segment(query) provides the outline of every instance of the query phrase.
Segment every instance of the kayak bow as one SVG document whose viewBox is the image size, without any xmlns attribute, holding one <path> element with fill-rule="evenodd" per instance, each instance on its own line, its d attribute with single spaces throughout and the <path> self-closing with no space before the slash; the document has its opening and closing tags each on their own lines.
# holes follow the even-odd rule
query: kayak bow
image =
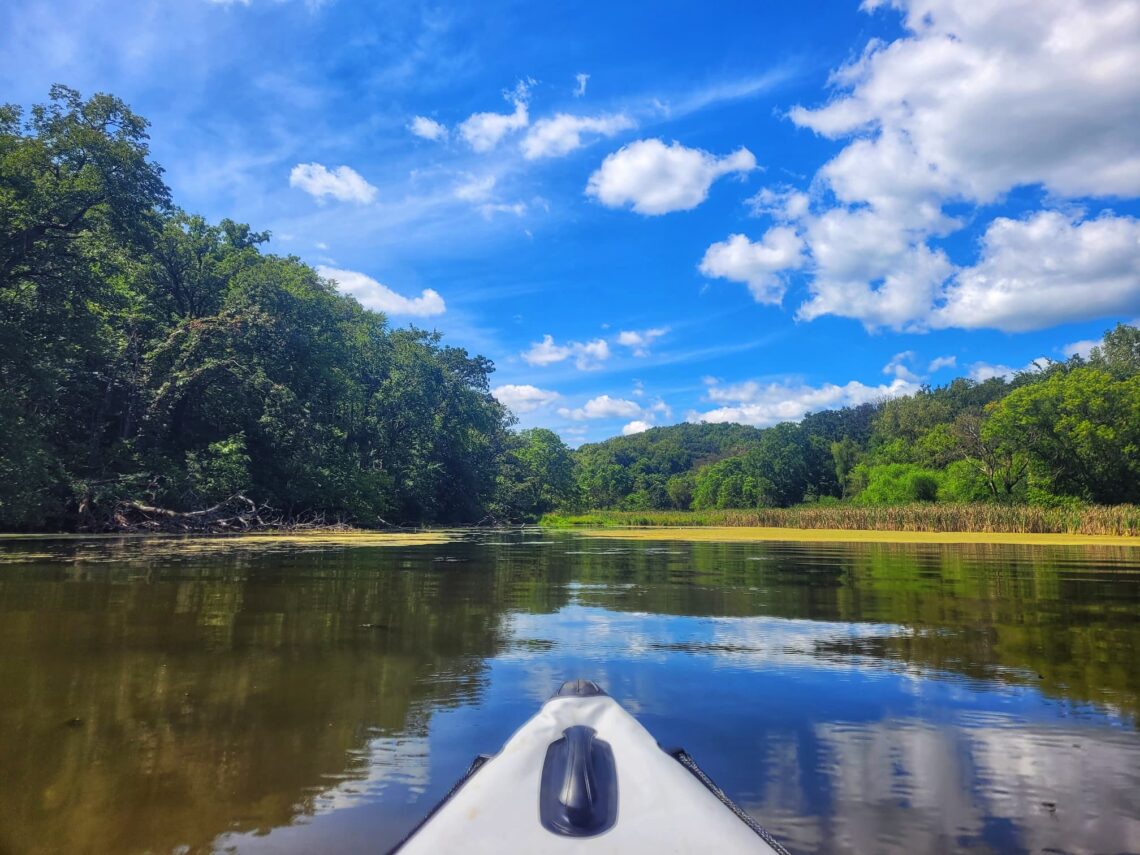
<svg viewBox="0 0 1140 855">
<path fill-rule="evenodd" d="M 497 756 L 477 758 L 467 773 L 396 850 L 406 855 L 453 852 L 476 853 L 730 852 L 787 853 L 759 824 L 733 803 L 683 751 L 665 753 L 642 725 L 593 682 L 580 679 L 568 682 L 507 741 Z"/>
</svg>

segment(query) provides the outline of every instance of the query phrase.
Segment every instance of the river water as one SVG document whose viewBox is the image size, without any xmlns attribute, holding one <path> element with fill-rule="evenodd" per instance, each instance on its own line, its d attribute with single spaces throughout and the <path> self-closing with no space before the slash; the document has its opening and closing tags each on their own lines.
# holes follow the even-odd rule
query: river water
<svg viewBox="0 0 1140 855">
<path fill-rule="evenodd" d="M 327 544 L 227 545 L 174 541 L 0 540 L 0 853 L 380 852 L 398 841 L 482 752 L 492 753 L 566 678 L 593 678 L 633 712 L 664 746 L 684 746 L 711 776 L 793 852 L 1140 852 L 1140 549 L 661 542 L 520 531 L 469 533 L 443 544 L 368 547 Z"/>
</svg>

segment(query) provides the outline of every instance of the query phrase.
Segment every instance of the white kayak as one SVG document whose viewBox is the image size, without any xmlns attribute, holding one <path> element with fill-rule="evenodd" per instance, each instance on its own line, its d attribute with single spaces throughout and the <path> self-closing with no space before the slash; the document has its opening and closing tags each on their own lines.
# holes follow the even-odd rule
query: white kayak
<svg viewBox="0 0 1140 855">
<path fill-rule="evenodd" d="M 756 821 L 729 800 L 684 752 L 666 753 L 643 726 L 593 682 L 580 680 L 569 682 L 508 740 L 497 756 L 478 758 L 466 775 L 397 849 L 402 855 L 453 853 L 682 853 L 713 852 L 787 853 Z"/>
</svg>

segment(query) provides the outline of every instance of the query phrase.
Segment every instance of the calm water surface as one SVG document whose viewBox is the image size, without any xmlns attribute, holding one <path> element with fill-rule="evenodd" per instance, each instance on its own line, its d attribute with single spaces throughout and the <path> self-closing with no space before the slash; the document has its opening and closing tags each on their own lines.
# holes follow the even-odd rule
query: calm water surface
<svg viewBox="0 0 1140 855">
<path fill-rule="evenodd" d="M 205 852 L 272 853 L 384 851 L 442 796 L 478 752 L 494 752 L 565 678 L 592 677 L 637 715 L 663 745 L 684 745 L 723 788 L 794 852 L 1140 852 L 1140 550 L 938 546 L 661 543 L 527 532 L 471 534 L 445 546 L 201 549 L 176 542 L 0 541 L 0 853 Z"/>
</svg>

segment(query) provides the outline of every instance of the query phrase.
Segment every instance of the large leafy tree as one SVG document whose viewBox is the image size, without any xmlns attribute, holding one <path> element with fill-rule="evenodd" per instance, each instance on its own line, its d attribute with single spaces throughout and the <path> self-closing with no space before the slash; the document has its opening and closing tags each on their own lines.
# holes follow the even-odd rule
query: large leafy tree
<svg viewBox="0 0 1140 855">
<path fill-rule="evenodd" d="M 1140 501 L 1140 374 L 1121 379 L 1095 368 L 1082 367 L 1053 374 L 1043 381 L 1017 389 L 993 406 L 981 434 L 985 442 L 1008 447 L 1028 456 L 1037 484 L 1047 491 L 1103 503 Z"/>
<path fill-rule="evenodd" d="M 1090 366 L 1103 370 L 1117 378 L 1122 379 L 1140 374 L 1140 328 L 1120 323 L 1114 329 L 1106 333 L 1101 343 L 1091 349 L 1088 361 Z"/>
<path fill-rule="evenodd" d="M 127 283 L 135 259 L 146 250 L 153 225 L 169 200 L 160 169 L 148 160 L 146 123 L 116 98 L 100 94 L 84 102 L 74 90 L 53 86 L 50 103 L 33 108 L 26 119 L 16 106 L 0 107 L 0 383 L 4 404 L 0 418 L 0 521 L 42 525 L 66 503 L 76 469 L 95 470 L 102 460 L 101 428 L 118 394 L 126 341 L 121 319 L 132 310 L 132 295 Z"/>
</svg>

